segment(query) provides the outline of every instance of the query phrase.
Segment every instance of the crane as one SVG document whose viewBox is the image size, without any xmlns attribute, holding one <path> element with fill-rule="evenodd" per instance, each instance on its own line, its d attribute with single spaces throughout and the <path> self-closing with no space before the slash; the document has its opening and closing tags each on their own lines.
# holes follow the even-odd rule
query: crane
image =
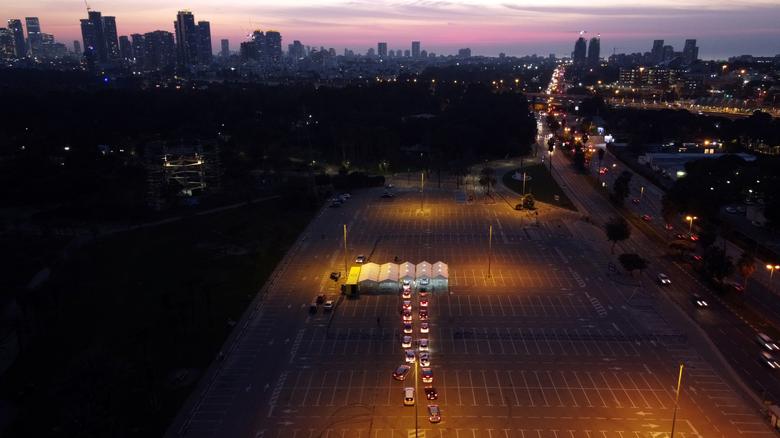
<svg viewBox="0 0 780 438">
<path fill-rule="evenodd" d="M 91 9 L 87 1 L 88 0 L 84 0 L 84 1 L 86 8 L 86 9 L 88 13 L 92 10 Z"/>
</svg>

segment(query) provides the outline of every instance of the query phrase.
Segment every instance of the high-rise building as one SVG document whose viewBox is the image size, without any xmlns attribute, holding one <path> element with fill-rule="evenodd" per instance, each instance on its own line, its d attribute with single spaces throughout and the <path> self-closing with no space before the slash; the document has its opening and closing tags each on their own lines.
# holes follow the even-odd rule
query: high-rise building
<svg viewBox="0 0 780 438">
<path fill-rule="evenodd" d="M 289 53 L 290 57 L 294 60 L 302 60 L 305 56 L 305 48 L 299 40 L 294 40 L 292 44 L 290 45 L 289 49 Z"/>
<path fill-rule="evenodd" d="M 151 70 L 158 70 L 170 68 L 176 65 L 177 57 L 177 46 L 174 40 L 174 34 L 166 31 L 157 30 L 143 35 L 144 49 L 143 56 L 145 68 Z"/>
<path fill-rule="evenodd" d="M 131 38 L 132 54 L 135 64 L 139 66 L 144 66 L 144 54 L 145 50 L 144 35 L 140 34 L 131 34 Z"/>
<path fill-rule="evenodd" d="M 673 46 L 669 45 L 664 45 L 663 48 L 662 56 L 662 60 L 663 62 L 672 60 L 674 57 L 674 51 Z"/>
<path fill-rule="evenodd" d="M 686 39 L 685 42 L 682 54 L 683 60 L 684 63 L 689 65 L 693 63 L 698 60 L 698 52 L 699 48 L 696 46 L 697 40 L 695 39 Z"/>
<path fill-rule="evenodd" d="M 412 41 L 411 52 L 411 56 L 415 58 L 419 58 L 420 56 L 420 41 Z"/>
<path fill-rule="evenodd" d="M 255 30 L 252 35 L 251 40 L 240 44 L 240 54 L 243 60 L 248 60 L 261 61 L 265 58 L 266 50 L 266 35 L 260 30 Z"/>
<path fill-rule="evenodd" d="M 230 55 L 229 40 L 227 39 L 221 39 L 221 48 L 220 55 L 225 58 L 229 57 Z"/>
<path fill-rule="evenodd" d="M 463 58 L 467 58 L 471 57 L 471 49 L 469 48 L 462 48 L 458 50 L 458 57 Z"/>
<path fill-rule="evenodd" d="M 120 54 L 115 16 L 103 16 L 103 29 L 106 47 L 107 59 L 120 59 Z"/>
<path fill-rule="evenodd" d="M 14 49 L 14 53 L 16 58 L 23 58 L 27 56 L 27 49 L 25 41 L 24 32 L 22 23 L 21 19 L 8 19 L 8 28 L 11 32 L 13 36 Z"/>
<path fill-rule="evenodd" d="M 599 65 L 600 59 L 600 36 L 598 37 L 592 37 L 589 41 L 587 52 L 587 62 L 589 66 L 595 66 Z"/>
<path fill-rule="evenodd" d="M 40 22 L 38 17 L 25 17 L 25 22 L 27 30 L 27 36 L 28 42 L 27 47 L 29 55 L 35 56 L 39 54 L 41 49 L 42 40 Z"/>
<path fill-rule="evenodd" d="M 410 49 L 405 49 L 403 52 L 403 56 L 408 58 L 409 57 L 411 56 L 411 52 Z"/>
<path fill-rule="evenodd" d="M 426 58 L 428 57 L 428 53 L 427 50 L 423 49 L 422 51 L 421 49 L 420 56 L 422 58 Z"/>
<path fill-rule="evenodd" d="M 282 56 L 282 38 L 280 33 L 276 31 L 270 30 L 265 33 L 266 39 L 266 61 L 272 64 L 277 64 L 281 62 Z"/>
<path fill-rule="evenodd" d="M 174 23 L 175 31 L 175 40 L 177 57 L 177 61 L 180 67 L 182 67 L 197 63 L 198 45 L 198 34 L 195 22 L 194 16 L 191 11 L 183 10 L 177 13 L 177 18 Z"/>
<path fill-rule="evenodd" d="M 87 60 L 91 62 L 98 60 L 97 45 L 97 39 L 95 25 L 90 19 L 81 19 L 80 22 L 83 45 L 83 53 Z"/>
<path fill-rule="evenodd" d="M 213 58 L 212 41 L 211 42 L 210 23 L 207 21 L 198 21 L 197 26 L 198 43 L 197 58 L 199 64 L 207 65 L 211 63 Z"/>
<path fill-rule="evenodd" d="M 97 11 L 88 11 L 88 19 L 82 19 L 81 24 L 82 36 L 85 56 L 89 59 L 104 62 L 108 61 L 108 52 L 104 30 L 104 24 L 101 12 Z"/>
<path fill-rule="evenodd" d="M 0 28 L 0 60 L 12 59 L 12 58 L 16 57 L 15 48 L 14 38 L 14 34 L 12 30 L 8 28 Z"/>
<path fill-rule="evenodd" d="M 651 58 L 653 63 L 657 64 L 663 61 L 664 44 L 664 40 L 654 40 L 653 45 L 651 51 Z"/>
<path fill-rule="evenodd" d="M 575 64 L 582 65 L 586 64 L 587 45 L 586 41 L 583 36 L 583 32 L 581 32 L 579 37 L 575 43 L 574 50 L 572 53 L 572 59 Z"/>
<path fill-rule="evenodd" d="M 83 54 L 81 45 L 80 41 L 74 39 L 73 44 L 73 50 L 74 54 L 78 57 L 81 57 Z"/>
<path fill-rule="evenodd" d="M 133 58 L 132 51 L 132 46 L 130 40 L 128 36 L 120 36 L 118 42 L 119 40 L 119 48 L 120 58 L 126 60 L 130 60 Z"/>
<path fill-rule="evenodd" d="M 379 42 L 377 45 L 377 53 L 380 58 L 386 58 L 388 55 L 387 43 L 385 42 Z"/>
</svg>

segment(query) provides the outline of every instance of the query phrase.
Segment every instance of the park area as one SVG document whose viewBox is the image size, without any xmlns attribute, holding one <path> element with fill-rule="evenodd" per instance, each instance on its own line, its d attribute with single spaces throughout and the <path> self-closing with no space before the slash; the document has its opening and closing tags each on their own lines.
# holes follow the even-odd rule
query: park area
<svg viewBox="0 0 780 438">
<path fill-rule="evenodd" d="M 505 186 L 519 194 L 523 194 L 523 183 L 522 179 L 516 179 L 512 177 L 518 172 L 526 174 L 527 180 L 525 186 L 525 194 L 532 194 L 535 200 L 541 202 L 551 205 L 576 211 L 576 207 L 566 195 L 552 176 L 549 169 L 542 164 L 536 164 L 522 168 L 510 171 L 503 175 L 502 180 Z"/>
</svg>

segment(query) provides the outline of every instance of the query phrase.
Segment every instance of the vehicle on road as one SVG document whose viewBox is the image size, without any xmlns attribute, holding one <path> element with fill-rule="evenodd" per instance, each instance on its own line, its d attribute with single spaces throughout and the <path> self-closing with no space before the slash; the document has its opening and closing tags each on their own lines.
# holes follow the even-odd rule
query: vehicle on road
<svg viewBox="0 0 780 438">
<path fill-rule="evenodd" d="M 771 351 L 776 351 L 780 350 L 780 349 L 773 339 L 764 333 L 760 332 L 756 335 L 756 339 L 759 344 L 764 350 Z"/>
<path fill-rule="evenodd" d="M 433 381 L 433 373 L 431 368 L 429 367 L 422 367 L 421 370 L 422 383 L 432 383 Z"/>
<path fill-rule="evenodd" d="M 421 321 L 425 321 L 428 320 L 428 311 L 425 309 L 420 309 L 419 312 L 419 317 Z"/>
<path fill-rule="evenodd" d="M 434 400 L 438 399 L 438 394 L 436 390 L 433 386 L 426 386 L 424 389 L 426 396 L 427 400 Z"/>
<path fill-rule="evenodd" d="M 730 282 L 726 283 L 727 286 L 728 287 L 735 292 L 740 293 L 744 292 L 744 287 L 743 285 L 736 282 Z"/>
<path fill-rule="evenodd" d="M 419 350 L 422 351 L 428 351 L 429 349 L 429 342 L 427 338 L 423 338 L 419 340 Z"/>
<path fill-rule="evenodd" d="M 633 198 L 631 203 L 638 204 L 640 203 L 640 199 L 638 198 Z"/>
<path fill-rule="evenodd" d="M 411 336 L 403 336 L 402 341 L 402 348 L 410 348 L 412 343 L 412 339 Z"/>
<path fill-rule="evenodd" d="M 424 277 L 420 279 L 420 284 L 421 286 L 425 286 L 429 285 L 430 281 L 430 279 Z M 419 289 L 422 291 L 423 289 L 424 288 Z"/>
<path fill-rule="evenodd" d="M 664 228 L 668 231 L 674 230 L 672 229 L 674 228 L 672 224 L 667 224 L 669 223 L 665 224 Z"/>
<path fill-rule="evenodd" d="M 709 307 L 708 303 L 704 298 L 697 294 L 693 294 L 691 297 L 693 303 L 696 307 L 700 309 L 705 309 Z"/>
<path fill-rule="evenodd" d="M 602 167 L 599 169 L 599 173 L 600 175 L 604 175 L 610 170 L 606 167 Z"/>
<path fill-rule="evenodd" d="M 384 192 L 381 196 L 381 198 L 393 198 L 394 196 L 393 194 L 388 192 Z"/>
<path fill-rule="evenodd" d="M 405 350 L 405 361 L 408 363 L 415 363 L 416 358 L 416 354 L 415 351 L 410 349 L 411 350 Z"/>
<path fill-rule="evenodd" d="M 358 255 L 355 259 L 355 263 L 361 264 L 365 263 L 367 259 L 365 255 Z"/>
<path fill-rule="evenodd" d="M 403 300 L 402 306 L 403 310 L 410 310 L 410 312 L 412 308 L 411 301 L 407 300 L 406 300 L 404 302 Z"/>
<path fill-rule="evenodd" d="M 732 206 L 729 206 L 725 208 L 725 211 L 730 214 L 735 214 L 738 212 L 736 208 Z"/>
<path fill-rule="evenodd" d="M 691 233 L 691 234 L 688 235 L 688 238 L 692 241 L 697 241 L 699 240 L 699 236 L 696 234 Z"/>
<path fill-rule="evenodd" d="M 343 199 L 349 199 L 351 198 L 351 194 L 349 193 L 343 193 L 345 194 L 341 194 L 339 197 Z"/>
<path fill-rule="evenodd" d="M 397 367 L 395 371 L 393 373 L 393 377 L 395 380 L 404 381 L 411 369 L 412 368 L 408 365 L 403 364 Z"/>
<path fill-rule="evenodd" d="M 427 298 L 428 297 L 421 297 L 419 303 L 421 307 L 426 308 L 428 307 L 429 302 Z"/>
<path fill-rule="evenodd" d="M 406 322 L 411 322 L 412 320 L 412 316 L 411 311 L 407 310 L 404 310 L 402 314 L 402 320 Z"/>
<path fill-rule="evenodd" d="M 420 364 L 422 366 L 426 367 L 430 366 L 430 356 L 428 352 L 421 352 L 419 356 Z"/>
<path fill-rule="evenodd" d="M 341 273 L 335 271 L 330 273 L 330 279 L 336 281 L 340 279 Z"/>
<path fill-rule="evenodd" d="M 327 312 L 332 310 L 334 306 L 334 301 L 332 300 L 327 300 L 323 305 L 323 309 Z"/>
<path fill-rule="evenodd" d="M 404 388 L 404 405 L 407 406 L 413 406 L 415 403 L 415 392 L 413 387 L 408 387 Z"/>
<path fill-rule="evenodd" d="M 642 219 L 648 222 L 653 220 L 652 216 L 648 214 L 644 214 L 643 216 L 642 214 Z"/>
<path fill-rule="evenodd" d="M 657 280 L 660 285 L 671 285 L 671 281 L 669 277 L 665 274 L 660 272 L 657 276 Z"/>
<path fill-rule="evenodd" d="M 695 254 L 691 256 L 693 262 L 699 263 L 703 261 L 703 257 L 701 255 Z"/>
<path fill-rule="evenodd" d="M 404 323 L 403 328 L 403 332 L 406 334 L 412 334 L 413 332 L 413 327 L 411 323 Z"/>
<path fill-rule="evenodd" d="M 440 410 L 438 405 L 428 405 L 428 418 L 431 423 L 439 423 L 441 420 L 441 415 Z"/>
<path fill-rule="evenodd" d="M 688 239 L 686 235 L 681 233 L 678 233 L 674 235 L 675 239 L 680 240 L 688 240 Z"/>
<path fill-rule="evenodd" d="M 404 290 L 402 293 L 402 298 L 405 299 L 411 299 L 411 291 L 410 289 L 408 290 Z"/>
<path fill-rule="evenodd" d="M 779 369 L 780 365 L 772 354 L 765 352 L 762 351 L 760 354 L 761 359 L 764 364 L 769 367 L 773 369 Z"/>
<path fill-rule="evenodd" d="M 322 294 L 319 294 L 316 298 L 316 304 L 322 304 L 324 303 L 326 299 L 326 295 Z"/>
<path fill-rule="evenodd" d="M 429 333 L 429 323 L 427 322 L 421 322 L 420 327 L 420 332 L 421 334 L 425 334 Z"/>
</svg>

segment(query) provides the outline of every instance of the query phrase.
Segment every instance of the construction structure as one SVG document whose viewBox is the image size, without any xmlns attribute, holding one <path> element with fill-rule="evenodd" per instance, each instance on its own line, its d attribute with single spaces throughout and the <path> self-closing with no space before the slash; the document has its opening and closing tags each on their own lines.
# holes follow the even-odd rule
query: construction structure
<svg viewBox="0 0 780 438">
<path fill-rule="evenodd" d="M 423 261 L 417 264 L 406 262 L 400 264 L 392 263 L 385 263 L 381 265 L 374 263 L 368 263 L 358 266 L 353 266 L 349 269 L 349 273 L 346 283 L 342 285 L 341 292 L 348 296 L 355 296 L 359 293 L 398 293 L 401 289 L 402 284 L 409 284 L 419 291 L 423 290 L 431 292 L 449 291 L 449 272 L 448 265 L 440 260 L 433 264 Z"/>
<path fill-rule="evenodd" d="M 154 142 L 145 146 L 144 154 L 146 163 L 148 190 L 148 203 L 154 210 L 160 210 L 167 204 L 179 201 L 192 202 L 193 198 L 218 189 L 220 172 L 219 157 L 219 149 L 217 145 L 204 145 L 199 143 L 171 145 L 161 142 Z"/>
</svg>

